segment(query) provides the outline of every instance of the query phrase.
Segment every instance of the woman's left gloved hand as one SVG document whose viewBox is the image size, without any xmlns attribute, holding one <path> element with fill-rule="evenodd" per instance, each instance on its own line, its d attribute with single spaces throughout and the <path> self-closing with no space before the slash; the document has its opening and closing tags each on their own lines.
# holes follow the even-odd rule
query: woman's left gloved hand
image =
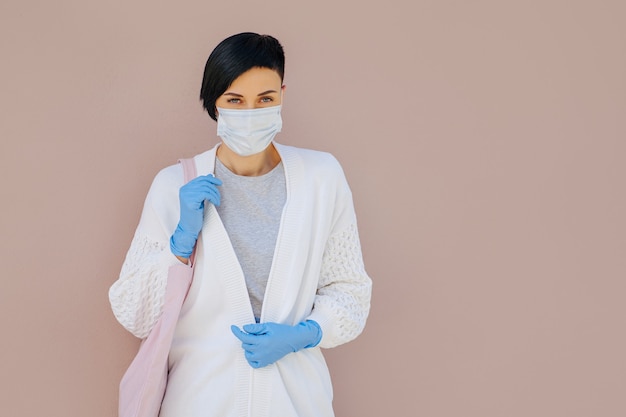
<svg viewBox="0 0 626 417">
<path fill-rule="evenodd" d="M 241 340 L 247 361 L 254 368 L 261 368 L 277 361 L 289 353 L 296 352 L 302 349 L 316 346 L 320 341 L 322 337 L 322 332 L 318 323 L 312 320 L 307 320 L 295 326 L 273 323 L 258 323 L 248 324 L 243 326 L 243 331 L 236 326 L 231 326 L 231 330 L 235 336 Z"/>
</svg>

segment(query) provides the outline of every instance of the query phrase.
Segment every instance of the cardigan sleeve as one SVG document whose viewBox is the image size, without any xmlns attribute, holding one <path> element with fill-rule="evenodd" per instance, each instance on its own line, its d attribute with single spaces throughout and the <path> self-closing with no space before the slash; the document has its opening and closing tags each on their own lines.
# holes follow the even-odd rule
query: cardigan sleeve
<svg viewBox="0 0 626 417">
<path fill-rule="evenodd" d="M 314 309 L 309 319 L 317 321 L 322 329 L 323 335 L 319 347 L 330 348 L 348 342 L 356 338 L 363 330 L 369 313 L 372 283 L 364 267 L 356 224 L 352 224 L 345 230 L 335 234 L 329 238 L 324 255 L 318 289 L 314 304 Z"/>
<path fill-rule="evenodd" d="M 363 330 L 369 313 L 372 285 L 372 281 L 365 270 L 355 214 L 351 192 L 341 169 L 340 178 L 331 232 L 326 243 L 323 255 L 317 292 L 314 302 L 313 310 L 308 319 L 315 320 L 320 325 L 323 334 L 319 346 L 323 348 L 331 348 L 355 339 Z"/>
<path fill-rule="evenodd" d="M 178 174 L 173 166 L 162 171 L 156 176 L 146 198 L 140 220 L 122 266 L 119 277 L 109 289 L 109 299 L 113 313 L 122 326 L 138 338 L 145 338 L 153 327 L 162 313 L 169 267 L 181 263 L 171 252 L 169 246 L 169 238 L 178 220 L 178 190 L 183 183 L 176 178 L 182 175 L 182 168 Z"/>
</svg>

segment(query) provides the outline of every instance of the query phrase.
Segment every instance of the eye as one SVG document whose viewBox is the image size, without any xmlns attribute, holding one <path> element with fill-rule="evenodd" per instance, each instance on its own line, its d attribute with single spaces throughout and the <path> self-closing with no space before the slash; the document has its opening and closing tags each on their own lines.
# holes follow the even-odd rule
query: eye
<svg viewBox="0 0 626 417">
<path fill-rule="evenodd" d="M 272 97 L 263 97 L 259 100 L 263 103 L 269 103 L 274 101 Z"/>
<path fill-rule="evenodd" d="M 241 103 L 241 99 L 237 98 L 231 98 L 227 100 L 228 103 L 233 104 L 239 104 Z"/>
</svg>

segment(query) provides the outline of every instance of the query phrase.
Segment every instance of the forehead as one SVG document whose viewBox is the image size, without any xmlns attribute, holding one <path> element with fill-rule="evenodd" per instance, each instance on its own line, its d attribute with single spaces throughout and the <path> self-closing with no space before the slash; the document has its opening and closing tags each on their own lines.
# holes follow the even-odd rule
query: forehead
<svg viewBox="0 0 626 417">
<path fill-rule="evenodd" d="M 255 67 L 245 72 L 235 79 L 225 92 L 225 93 L 232 92 L 244 95 L 249 94 L 257 94 L 260 92 L 270 90 L 274 90 L 278 91 L 281 87 L 282 81 L 279 74 L 272 69 Z"/>
</svg>

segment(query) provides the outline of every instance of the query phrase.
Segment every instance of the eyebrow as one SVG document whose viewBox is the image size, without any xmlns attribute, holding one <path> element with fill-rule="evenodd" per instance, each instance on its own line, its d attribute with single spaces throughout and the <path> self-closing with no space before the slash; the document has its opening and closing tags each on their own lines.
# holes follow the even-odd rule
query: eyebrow
<svg viewBox="0 0 626 417">
<path fill-rule="evenodd" d="M 272 93 L 277 93 L 277 91 L 275 90 L 268 90 L 258 94 L 257 96 L 261 96 L 266 95 Z M 222 95 L 225 95 L 239 97 L 243 97 L 243 95 L 237 93 L 231 92 L 227 92 Z"/>
</svg>

